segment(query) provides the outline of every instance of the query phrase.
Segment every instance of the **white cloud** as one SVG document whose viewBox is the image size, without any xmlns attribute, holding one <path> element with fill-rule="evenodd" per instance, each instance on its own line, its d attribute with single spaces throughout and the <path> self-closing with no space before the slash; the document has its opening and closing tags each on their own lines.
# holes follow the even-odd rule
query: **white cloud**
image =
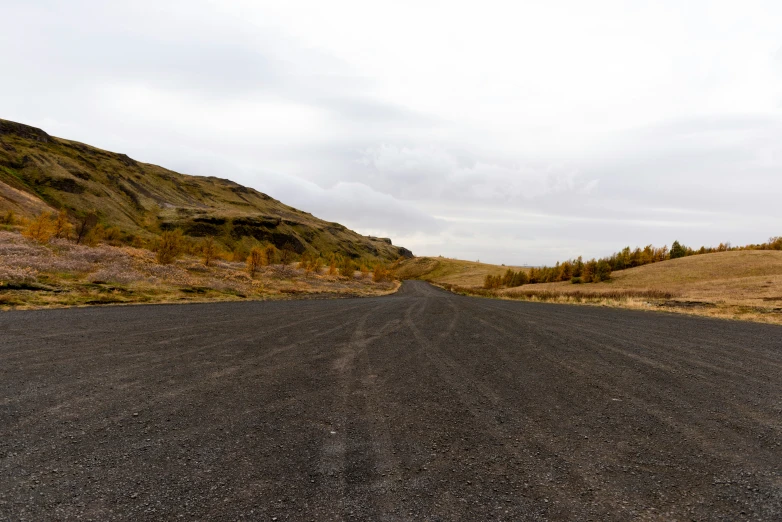
<svg viewBox="0 0 782 522">
<path fill-rule="evenodd" d="M 0 3 L 0 19 L 15 21 L 0 32 L 0 45 L 15 52 L 0 53 L 0 69 L 14 72 L 0 84 L 0 117 L 44 127 L 47 131 L 189 173 L 225 176 L 258 188 L 289 204 L 370 233 L 389 236 L 420 254 L 439 254 L 508 263 L 550 263 L 573 254 L 600 255 L 629 244 L 756 242 L 779 233 L 782 153 L 782 5 L 772 1 L 666 1 L 643 4 L 611 1 L 550 3 L 401 1 L 388 4 L 354 1 L 150 1 L 120 3 L 80 0 L 68 2 L 11 0 Z"/>
</svg>

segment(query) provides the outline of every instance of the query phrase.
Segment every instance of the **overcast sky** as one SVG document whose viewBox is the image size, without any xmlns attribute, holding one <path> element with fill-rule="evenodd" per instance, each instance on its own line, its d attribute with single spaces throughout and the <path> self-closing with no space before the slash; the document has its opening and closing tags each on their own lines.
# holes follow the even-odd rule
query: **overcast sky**
<svg viewBox="0 0 782 522">
<path fill-rule="evenodd" d="M 253 187 L 286 203 L 368 234 L 387 236 L 419 255 L 440 255 L 507 264 L 544 264 L 577 255 L 600 256 L 630 245 L 685 243 L 689 245 L 760 242 L 782 233 L 782 2 L 777 1 L 580 1 L 538 2 L 316 1 L 136 0 L 132 2 L 1 0 L 0 117 L 38 126 L 54 135 L 77 140 L 189 174 L 222 176 Z"/>
</svg>

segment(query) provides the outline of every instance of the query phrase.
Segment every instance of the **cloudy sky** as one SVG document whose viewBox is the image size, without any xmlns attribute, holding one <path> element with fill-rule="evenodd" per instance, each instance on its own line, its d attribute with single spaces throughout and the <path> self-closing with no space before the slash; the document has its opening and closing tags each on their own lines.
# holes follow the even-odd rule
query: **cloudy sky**
<svg viewBox="0 0 782 522">
<path fill-rule="evenodd" d="M 388 236 L 420 255 L 440 255 L 507 264 L 545 264 L 576 255 L 599 256 L 629 245 L 670 244 L 675 238 L 689 245 L 760 242 L 782 231 L 782 3 L 776 1 L 577 1 L 541 2 L 378 1 L 136 0 L 132 2 L 1 0 L 0 116 L 181 172 L 229 178 L 261 190 L 286 203 L 368 234 Z"/>
</svg>

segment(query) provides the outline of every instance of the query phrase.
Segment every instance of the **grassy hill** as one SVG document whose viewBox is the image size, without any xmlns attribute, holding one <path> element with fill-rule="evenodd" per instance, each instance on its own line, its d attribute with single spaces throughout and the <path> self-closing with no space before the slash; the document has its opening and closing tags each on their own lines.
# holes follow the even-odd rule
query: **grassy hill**
<svg viewBox="0 0 782 522">
<path fill-rule="evenodd" d="M 80 143 L 50 136 L 40 129 L 0 119 L 0 213 L 11 211 L 22 217 L 31 217 L 45 211 L 65 209 L 74 217 L 81 213 L 94 211 L 105 227 L 116 226 L 128 235 L 150 239 L 166 229 L 180 228 L 189 236 L 198 237 L 212 235 L 228 246 L 248 238 L 271 243 L 280 248 L 289 243 L 298 254 L 306 252 L 337 253 L 356 259 L 362 258 L 388 260 L 413 256 L 408 250 L 392 245 L 391 239 L 362 236 L 338 223 L 327 222 L 282 203 L 265 194 L 225 179 L 185 175 L 154 165 L 139 162 L 125 155 L 106 151 Z"/>
<path fill-rule="evenodd" d="M 504 273 L 509 267 L 518 270 L 522 267 L 512 267 L 438 257 L 418 257 L 403 261 L 394 272 L 399 279 L 411 279 L 422 280 L 440 284 L 448 284 L 469 287 L 482 285 L 486 275 L 499 275 Z"/>
<path fill-rule="evenodd" d="M 620 271 L 613 272 L 609 281 L 595 284 L 577 285 L 565 282 L 519 286 L 524 291 L 574 293 L 586 291 L 598 293 L 610 293 L 620 291 L 651 291 L 674 294 L 678 300 L 692 303 L 725 304 L 756 307 L 782 307 L 782 251 L 759 251 L 750 250 L 712 253 L 670 260 Z M 503 293 L 511 293 L 516 289 L 506 289 Z"/>
</svg>

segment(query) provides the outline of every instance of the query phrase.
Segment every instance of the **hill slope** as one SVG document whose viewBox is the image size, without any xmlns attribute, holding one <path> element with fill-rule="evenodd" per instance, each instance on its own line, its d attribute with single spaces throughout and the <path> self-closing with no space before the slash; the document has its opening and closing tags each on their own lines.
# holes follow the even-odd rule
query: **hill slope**
<svg viewBox="0 0 782 522">
<path fill-rule="evenodd" d="M 713 253 L 686 257 L 613 272 L 610 281 L 595 284 L 575 285 L 567 282 L 527 285 L 518 288 L 533 291 L 550 291 L 573 293 L 587 290 L 591 292 L 614 292 L 618 290 L 651 290 L 676 294 L 679 299 L 704 303 L 778 308 L 782 311 L 782 251 L 761 251 L 750 250 Z M 512 293 L 514 289 L 508 289 L 503 292 Z"/>
<path fill-rule="evenodd" d="M 437 283 L 464 286 L 481 286 L 487 274 L 494 276 L 503 274 L 509 268 L 518 270 L 522 267 L 511 267 L 495 265 L 477 262 L 438 257 L 419 257 L 403 261 L 394 272 L 399 279 L 415 279 Z"/>
<path fill-rule="evenodd" d="M 192 237 L 212 235 L 230 242 L 249 237 L 272 243 L 279 248 L 289 243 L 298 253 L 309 251 L 324 253 L 334 252 L 354 258 L 394 259 L 413 256 L 409 250 L 391 245 L 390 239 L 362 236 L 337 223 L 327 222 L 275 200 L 267 195 L 225 179 L 184 175 L 161 167 L 136 161 L 123 154 L 109 152 L 80 143 L 54 137 L 37 128 L 0 119 L 0 212 L 14 211 L 18 215 L 30 217 L 43 211 L 65 209 L 72 215 L 95 210 L 102 223 L 142 237 L 151 237 L 163 230 L 178 227 Z"/>
</svg>

